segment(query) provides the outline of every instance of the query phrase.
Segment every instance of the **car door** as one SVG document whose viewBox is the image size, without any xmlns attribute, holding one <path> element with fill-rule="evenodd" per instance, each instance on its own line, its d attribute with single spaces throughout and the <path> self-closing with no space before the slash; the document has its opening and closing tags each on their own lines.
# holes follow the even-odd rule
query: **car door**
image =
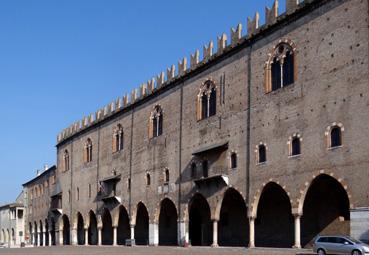
<svg viewBox="0 0 369 255">
<path fill-rule="evenodd" d="M 339 251 L 338 247 L 337 238 L 335 237 L 328 237 L 327 244 L 327 249 L 326 249 L 328 254 L 340 254 Z"/>
<path fill-rule="evenodd" d="M 353 247 L 353 243 L 345 238 L 340 238 L 342 237 L 338 238 L 339 245 L 338 249 L 339 247 L 339 251 L 340 253 L 338 254 L 345 254 L 350 255 L 352 253 Z"/>
</svg>

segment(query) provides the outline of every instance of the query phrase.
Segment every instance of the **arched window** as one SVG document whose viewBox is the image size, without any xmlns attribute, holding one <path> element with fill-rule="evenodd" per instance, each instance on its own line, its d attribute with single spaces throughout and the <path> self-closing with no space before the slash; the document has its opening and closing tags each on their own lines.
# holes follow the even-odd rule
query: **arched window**
<svg viewBox="0 0 369 255">
<path fill-rule="evenodd" d="M 265 70 L 265 89 L 266 93 L 267 93 L 292 84 L 297 80 L 296 51 L 294 46 L 292 42 L 286 41 L 278 44 L 273 50 L 266 65 Z"/>
<path fill-rule="evenodd" d="M 208 162 L 207 160 L 203 160 L 202 164 L 203 176 L 205 178 L 209 177 L 208 176 L 208 173 L 209 169 Z"/>
<path fill-rule="evenodd" d="M 200 89 L 200 93 L 198 94 L 197 103 L 197 120 L 200 120 L 208 118 L 212 116 L 216 115 L 216 102 L 217 104 L 216 95 L 216 87 L 214 83 L 209 80 L 204 83 Z"/>
<path fill-rule="evenodd" d="M 197 167 L 195 162 L 194 161 L 191 165 L 191 178 L 195 178 L 197 175 Z"/>
<path fill-rule="evenodd" d="M 237 168 L 238 163 L 237 160 L 237 155 L 234 151 L 231 155 L 230 159 L 231 163 L 230 161 L 231 165 L 231 169 L 233 169 Z"/>
<path fill-rule="evenodd" d="M 149 173 L 147 173 L 146 176 L 146 185 L 149 186 L 151 185 L 151 177 Z"/>
<path fill-rule="evenodd" d="M 76 199 L 78 202 L 80 198 L 80 192 L 79 194 L 80 191 L 78 187 L 77 186 Z"/>
<path fill-rule="evenodd" d="M 92 146 L 93 148 L 92 142 L 90 138 L 88 138 L 85 144 L 84 151 L 84 159 L 85 163 L 88 163 L 92 161 Z"/>
<path fill-rule="evenodd" d="M 267 147 L 263 144 L 260 144 L 258 147 L 258 162 L 259 164 L 264 163 L 267 161 L 266 148 Z"/>
<path fill-rule="evenodd" d="M 331 141 L 331 147 L 338 147 L 342 145 L 342 139 L 341 128 L 338 126 L 336 126 L 332 128 L 330 133 Z"/>
<path fill-rule="evenodd" d="M 68 150 L 65 150 L 64 153 L 64 171 L 69 171 L 70 169 L 70 159 Z"/>
<path fill-rule="evenodd" d="M 121 124 L 118 124 L 116 128 L 114 129 L 113 136 L 113 152 L 117 152 L 123 150 L 124 142 L 124 137 L 123 128 Z"/>
<path fill-rule="evenodd" d="M 157 137 L 162 135 L 163 131 L 163 113 L 162 108 L 158 105 L 157 104 L 154 108 L 154 111 L 151 113 L 149 127 L 149 137 L 152 138 Z"/>
<path fill-rule="evenodd" d="M 170 179 L 169 169 L 165 169 L 164 176 L 164 181 L 165 183 L 169 183 Z"/>
<path fill-rule="evenodd" d="M 302 154 L 301 153 L 300 140 L 298 137 L 294 137 L 292 141 L 292 151 L 291 155 L 293 156 Z"/>
</svg>

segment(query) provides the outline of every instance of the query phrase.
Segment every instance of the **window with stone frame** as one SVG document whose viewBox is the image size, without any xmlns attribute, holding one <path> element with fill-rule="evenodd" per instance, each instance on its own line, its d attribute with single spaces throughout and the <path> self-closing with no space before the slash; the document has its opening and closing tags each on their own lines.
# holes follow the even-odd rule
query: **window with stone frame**
<svg viewBox="0 0 369 255">
<path fill-rule="evenodd" d="M 199 121 L 210 117 L 216 115 L 217 103 L 217 92 L 216 87 L 213 81 L 209 80 L 208 79 L 201 87 L 199 93 L 197 97 L 197 120 Z"/>
<path fill-rule="evenodd" d="M 164 183 L 167 184 L 168 184 L 170 180 L 170 176 L 169 169 L 165 169 L 164 174 Z"/>
<path fill-rule="evenodd" d="M 87 163 L 92 162 L 92 151 L 93 147 L 92 140 L 89 138 L 88 138 L 85 144 L 84 149 L 84 162 Z"/>
<path fill-rule="evenodd" d="M 296 133 L 289 137 L 288 144 L 287 142 L 288 148 L 288 153 L 290 157 L 292 157 L 297 156 L 301 154 L 301 144 L 302 140 L 301 135 Z"/>
<path fill-rule="evenodd" d="M 121 124 L 119 124 L 114 128 L 113 135 L 113 142 L 112 140 L 113 153 L 123 150 L 124 144 L 124 135 L 123 128 Z"/>
<path fill-rule="evenodd" d="M 160 105 L 156 105 L 151 113 L 150 117 L 149 126 L 149 136 L 150 140 L 152 138 L 161 136 L 163 133 L 163 111 Z"/>
<path fill-rule="evenodd" d="M 70 169 L 70 158 L 68 150 L 65 150 L 64 153 L 63 157 L 64 163 L 64 172 L 69 171 Z"/>
<path fill-rule="evenodd" d="M 330 133 L 331 141 L 331 148 L 338 147 L 342 145 L 342 137 L 341 128 L 337 126 L 336 126 L 332 128 Z"/>
<path fill-rule="evenodd" d="M 151 185 L 151 178 L 150 173 L 147 173 L 146 176 L 146 185 L 149 186 Z"/>
<path fill-rule="evenodd" d="M 294 83 L 297 79 L 297 70 L 296 47 L 292 41 L 287 40 L 285 41 L 280 41 L 280 43 L 274 47 L 272 51 L 269 55 L 269 59 L 266 63 L 265 70 L 265 92 L 268 93 L 290 85 Z"/>
<path fill-rule="evenodd" d="M 258 144 L 257 151 L 257 160 L 258 164 L 262 164 L 267 162 L 267 148 L 265 144 L 260 144 L 259 146 Z"/>
<path fill-rule="evenodd" d="M 236 169 L 238 166 L 238 160 L 237 153 L 233 152 L 234 153 L 231 153 L 230 159 L 230 163 L 231 169 Z"/>
</svg>

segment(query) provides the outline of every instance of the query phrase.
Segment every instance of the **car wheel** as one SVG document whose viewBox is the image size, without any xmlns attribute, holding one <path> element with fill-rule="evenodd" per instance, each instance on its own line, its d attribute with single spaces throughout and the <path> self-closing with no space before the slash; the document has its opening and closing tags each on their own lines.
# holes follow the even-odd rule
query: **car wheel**
<svg viewBox="0 0 369 255">
<path fill-rule="evenodd" d="M 361 255 L 361 252 L 358 250 L 354 250 L 352 253 L 352 255 Z"/>
<path fill-rule="evenodd" d="M 317 252 L 318 255 L 326 255 L 326 252 L 322 249 L 318 249 Z M 355 253 L 355 255 L 356 255 L 356 254 Z"/>
</svg>

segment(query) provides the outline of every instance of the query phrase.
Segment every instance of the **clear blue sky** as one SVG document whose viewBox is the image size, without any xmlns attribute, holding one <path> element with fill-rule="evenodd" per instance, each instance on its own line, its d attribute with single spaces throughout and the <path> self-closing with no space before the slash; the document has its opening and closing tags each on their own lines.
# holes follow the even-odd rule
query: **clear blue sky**
<svg viewBox="0 0 369 255">
<path fill-rule="evenodd" d="M 41 169 L 44 164 L 55 165 L 56 157 L 55 143 L 57 134 L 64 128 L 134 88 L 196 50 L 211 40 L 216 40 L 216 36 L 224 32 L 229 33 L 230 28 L 241 22 L 246 29 L 246 19 L 257 11 L 261 13 L 261 23 L 264 23 L 264 6 L 272 6 L 273 0 L 231 0 L 227 1 L 213 0 L 188 0 L 184 1 L 162 0 L 125 1 L 121 0 L 0 0 L 0 107 L 1 111 L 0 140 L 0 204 L 12 202 L 21 190 L 21 184 L 34 177 L 37 169 Z M 280 1 L 281 13 L 284 9 L 284 1 Z"/>
</svg>

